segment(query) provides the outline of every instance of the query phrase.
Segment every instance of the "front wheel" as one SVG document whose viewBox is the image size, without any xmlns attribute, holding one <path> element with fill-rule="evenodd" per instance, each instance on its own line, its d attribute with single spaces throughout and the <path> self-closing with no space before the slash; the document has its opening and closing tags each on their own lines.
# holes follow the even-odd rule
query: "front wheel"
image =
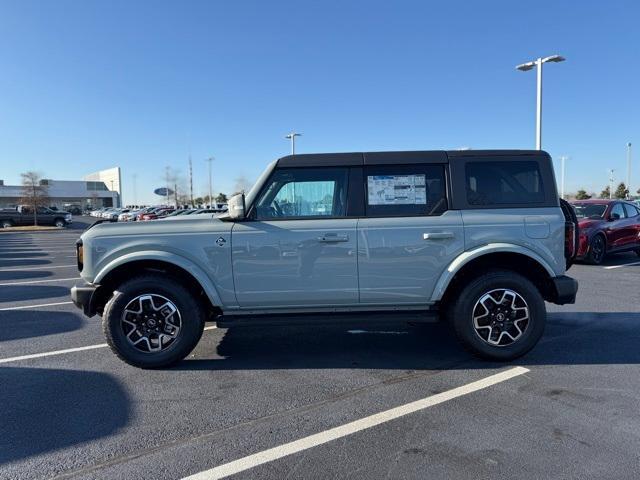
<svg viewBox="0 0 640 480">
<path fill-rule="evenodd" d="M 54 221 L 54 225 L 59 228 L 65 227 L 66 225 L 65 221 L 62 219 L 57 219 Z"/>
<path fill-rule="evenodd" d="M 133 366 L 144 368 L 157 368 L 170 366 L 185 358 L 195 347 L 203 333 L 205 316 L 201 305 L 187 289 L 175 280 L 155 275 L 145 275 L 128 281 L 119 286 L 105 308 L 103 318 L 103 329 L 110 348 L 119 358 Z"/>
<path fill-rule="evenodd" d="M 2 222 L 2 228 L 9 228 L 13 226 L 13 222 L 10 220 L 5 220 L 3 221 Z"/>
<path fill-rule="evenodd" d="M 462 345 L 476 355 L 490 360 L 507 361 L 520 357 L 532 349 L 542 336 L 546 321 L 546 313 L 544 301 L 539 291 L 528 279 L 511 271 L 495 270 L 480 276 L 469 282 L 456 297 L 449 309 L 448 319 Z"/>
</svg>

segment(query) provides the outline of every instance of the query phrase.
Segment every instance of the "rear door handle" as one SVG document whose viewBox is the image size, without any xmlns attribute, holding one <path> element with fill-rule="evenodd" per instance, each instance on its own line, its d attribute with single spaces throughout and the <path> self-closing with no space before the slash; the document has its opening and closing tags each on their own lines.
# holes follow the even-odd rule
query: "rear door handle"
<svg viewBox="0 0 640 480">
<path fill-rule="evenodd" d="M 449 239 L 454 238 L 454 234 L 451 232 L 429 232 L 427 233 L 423 233 L 423 239 L 426 240 L 430 240 Z"/>
<path fill-rule="evenodd" d="M 320 242 L 326 243 L 345 242 L 349 241 L 349 239 L 348 235 L 340 235 L 328 233 L 324 235 L 316 238 Z"/>
</svg>

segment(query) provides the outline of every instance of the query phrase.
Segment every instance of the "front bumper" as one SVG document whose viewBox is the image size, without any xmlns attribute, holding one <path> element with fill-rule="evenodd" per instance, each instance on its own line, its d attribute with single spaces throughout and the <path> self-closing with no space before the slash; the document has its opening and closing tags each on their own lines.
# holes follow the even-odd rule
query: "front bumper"
<svg viewBox="0 0 640 480">
<path fill-rule="evenodd" d="M 70 289 L 70 293 L 72 301 L 78 308 L 82 309 L 85 315 L 89 317 L 93 317 L 97 313 L 95 304 L 96 294 L 98 287 L 84 282 L 74 286 Z"/>
<path fill-rule="evenodd" d="M 551 280 L 550 290 L 551 289 L 549 301 L 558 305 L 571 304 L 575 303 L 576 296 L 578 289 L 578 283 L 574 278 L 562 275 L 561 276 L 553 277 Z"/>
</svg>

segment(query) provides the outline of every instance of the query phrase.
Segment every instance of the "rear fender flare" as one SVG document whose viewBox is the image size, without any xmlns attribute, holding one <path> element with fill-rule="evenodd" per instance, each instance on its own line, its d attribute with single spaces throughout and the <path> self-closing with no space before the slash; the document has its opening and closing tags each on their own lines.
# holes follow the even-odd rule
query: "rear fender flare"
<svg viewBox="0 0 640 480">
<path fill-rule="evenodd" d="M 524 255 L 534 260 L 543 267 L 550 277 L 555 277 L 556 274 L 551 266 L 539 255 L 533 251 L 525 247 L 519 245 L 502 243 L 495 243 L 482 246 L 473 250 L 464 252 L 454 259 L 439 277 L 435 287 L 431 298 L 431 302 L 436 302 L 441 300 L 454 276 L 468 263 L 482 256 L 493 253 L 514 253 Z"/>
</svg>

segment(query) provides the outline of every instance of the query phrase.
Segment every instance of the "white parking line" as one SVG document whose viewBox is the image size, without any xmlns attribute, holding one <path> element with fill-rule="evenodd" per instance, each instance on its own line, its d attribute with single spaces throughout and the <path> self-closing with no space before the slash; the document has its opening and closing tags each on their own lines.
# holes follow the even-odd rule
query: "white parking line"
<svg viewBox="0 0 640 480">
<path fill-rule="evenodd" d="M 625 267 L 629 266 L 640 265 L 640 262 L 631 262 L 633 263 L 629 263 L 620 265 L 608 266 L 602 268 L 606 269 L 613 269 Z"/>
<path fill-rule="evenodd" d="M 49 279 L 45 280 L 26 281 L 14 282 L 4 283 L 0 283 L 0 286 L 5 286 L 26 285 L 42 283 L 57 282 L 76 280 L 78 280 L 82 277 L 72 277 L 70 278 Z"/>
<path fill-rule="evenodd" d="M 103 348 L 108 346 L 108 344 L 105 343 L 101 344 L 97 344 L 80 347 L 71 348 L 60 350 L 19 356 L 0 359 L 0 364 L 15 362 L 19 361 L 60 355 L 64 354 L 97 349 Z M 217 327 L 214 325 L 203 328 L 205 331 L 214 329 Z"/>
<path fill-rule="evenodd" d="M 105 342 L 104 344 L 99 344 L 73 348 L 55 351 L 12 357 L 0 359 L 0 364 L 2 364 L 24 360 L 39 358 L 77 352 L 107 347 L 108 346 Z"/>
<path fill-rule="evenodd" d="M 66 301 L 64 302 L 60 302 L 43 304 L 31 305 L 12 307 L 0 308 L 0 311 L 6 311 L 19 310 L 35 308 L 54 306 L 71 304 L 74 302 L 70 301 Z"/>
<path fill-rule="evenodd" d="M 208 480 L 221 479 L 272 461 L 291 455 L 376 426 L 448 401 L 489 387 L 529 372 L 526 368 L 516 367 L 465 385 L 400 406 L 312 435 L 251 455 L 187 477 L 182 480 Z"/>
<path fill-rule="evenodd" d="M 10 268 L 0 268 L 0 272 L 20 271 L 35 270 L 46 270 L 51 269 L 70 268 L 74 267 L 77 268 L 77 265 L 74 264 L 70 265 L 47 266 L 30 267 Z"/>
</svg>

